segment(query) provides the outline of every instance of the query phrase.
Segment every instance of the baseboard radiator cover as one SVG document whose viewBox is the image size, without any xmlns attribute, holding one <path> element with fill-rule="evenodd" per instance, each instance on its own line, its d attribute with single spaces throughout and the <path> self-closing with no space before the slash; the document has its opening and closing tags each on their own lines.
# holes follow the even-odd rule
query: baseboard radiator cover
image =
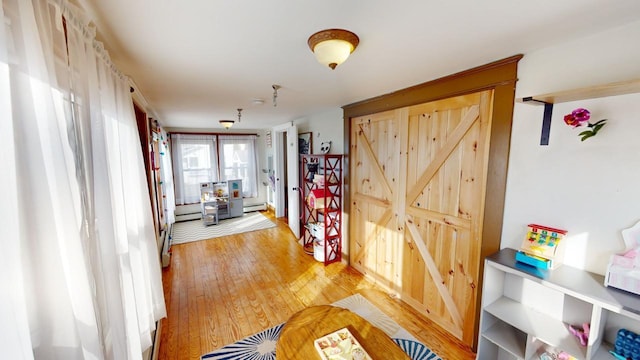
<svg viewBox="0 0 640 360">
<path fill-rule="evenodd" d="M 199 202 L 198 204 L 194 204 L 182 205 L 176 206 L 175 215 L 175 221 L 177 222 L 193 220 L 197 219 L 201 219 L 201 210 Z"/>
<path fill-rule="evenodd" d="M 200 212 L 196 212 L 198 213 L 192 213 L 177 215 L 175 217 L 176 222 L 188 221 L 192 220 L 201 219 L 202 216 Z"/>
<path fill-rule="evenodd" d="M 244 214 L 245 213 L 257 211 L 263 211 L 267 209 L 267 207 L 266 203 L 258 203 L 260 204 L 245 205 L 243 209 Z"/>
</svg>

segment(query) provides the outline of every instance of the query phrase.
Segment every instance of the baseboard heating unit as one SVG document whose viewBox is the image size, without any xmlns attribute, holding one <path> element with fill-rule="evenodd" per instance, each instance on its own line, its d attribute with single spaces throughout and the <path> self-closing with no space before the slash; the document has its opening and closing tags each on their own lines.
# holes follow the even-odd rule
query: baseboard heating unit
<svg viewBox="0 0 640 360">
<path fill-rule="evenodd" d="M 176 222 L 186 221 L 200 219 L 202 218 L 200 203 L 195 204 L 183 205 L 176 206 L 175 213 L 175 218 Z"/>
<path fill-rule="evenodd" d="M 243 210 L 246 214 L 248 212 L 259 211 L 263 211 L 267 209 L 266 203 L 259 203 L 261 204 L 245 205 L 243 209 Z"/>
</svg>

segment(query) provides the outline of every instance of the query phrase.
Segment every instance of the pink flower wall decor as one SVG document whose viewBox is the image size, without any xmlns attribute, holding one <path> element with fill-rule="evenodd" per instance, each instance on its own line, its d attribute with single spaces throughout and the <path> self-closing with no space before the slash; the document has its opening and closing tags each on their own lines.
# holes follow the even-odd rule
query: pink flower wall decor
<svg viewBox="0 0 640 360">
<path fill-rule="evenodd" d="M 589 129 L 581 132 L 577 135 L 581 137 L 581 141 L 584 141 L 589 138 L 595 136 L 598 132 L 606 123 L 607 119 L 603 119 L 596 122 L 592 124 L 588 122 L 591 116 L 590 111 L 584 108 L 577 108 L 570 113 L 564 116 L 564 120 L 566 124 L 575 128 L 580 127 L 586 124 Z"/>
</svg>

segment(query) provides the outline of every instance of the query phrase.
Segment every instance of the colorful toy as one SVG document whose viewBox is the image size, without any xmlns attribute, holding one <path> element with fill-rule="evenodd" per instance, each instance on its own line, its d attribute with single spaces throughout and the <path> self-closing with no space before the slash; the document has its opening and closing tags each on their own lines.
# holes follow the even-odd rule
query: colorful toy
<svg viewBox="0 0 640 360">
<path fill-rule="evenodd" d="M 582 329 L 579 328 L 579 326 L 569 325 L 569 329 L 570 333 L 577 337 L 579 340 L 582 346 L 587 346 L 588 342 L 589 335 L 590 329 L 590 324 L 586 323 L 582 324 Z"/>
<path fill-rule="evenodd" d="M 632 227 L 621 231 L 626 248 L 624 252 L 620 254 L 613 254 L 610 259 L 605 277 L 605 286 L 611 286 L 636 294 L 640 294 L 640 221 Z"/>
<path fill-rule="evenodd" d="M 533 266 L 540 269 L 552 269 L 552 261 L 538 256 L 532 255 L 527 254 L 519 250 L 516 254 L 516 260 L 523 263 Z"/>
<path fill-rule="evenodd" d="M 620 329 L 617 334 L 614 346 L 614 350 L 613 355 L 619 358 L 635 360 L 640 360 L 640 335 L 626 329 Z"/>
<path fill-rule="evenodd" d="M 324 191 L 324 189 L 315 189 L 311 190 L 307 198 L 307 202 L 310 208 L 315 209 L 320 209 L 324 208 L 325 204 L 325 199 L 326 201 L 325 195 L 330 195 L 330 193 Z"/>
<path fill-rule="evenodd" d="M 521 252 L 518 261 L 520 261 L 539 268 L 548 269 L 552 269 L 557 267 L 561 263 L 563 254 L 562 250 L 564 246 L 562 240 L 568 231 L 535 224 L 529 224 L 527 235 L 521 246 Z"/>
</svg>

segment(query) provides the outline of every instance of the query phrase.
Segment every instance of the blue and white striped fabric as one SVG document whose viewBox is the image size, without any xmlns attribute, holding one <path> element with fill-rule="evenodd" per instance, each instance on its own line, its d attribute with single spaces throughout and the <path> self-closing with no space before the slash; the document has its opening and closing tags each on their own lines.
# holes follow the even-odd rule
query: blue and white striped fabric
<svg viewBox="0 0 640 360">
<path fill-rule="evenodd" d="M 404 339 L 400 339 L 394 338 L 393 341 L 400 346 L 405 353 L 407 353 L 412 360 L 443 360 L 434 353 L 422 343 L 416 341 Z"/>
<path fill-rule="evenodd" d="M 259 333 L 252 335 L 237 342 L 226 346 L 208 354 L 202 356 L 201 359 L 214 360 L 271 360 L 275 359 L 275 347 L 284 323 L 283 323 Z"/>
</svg>

